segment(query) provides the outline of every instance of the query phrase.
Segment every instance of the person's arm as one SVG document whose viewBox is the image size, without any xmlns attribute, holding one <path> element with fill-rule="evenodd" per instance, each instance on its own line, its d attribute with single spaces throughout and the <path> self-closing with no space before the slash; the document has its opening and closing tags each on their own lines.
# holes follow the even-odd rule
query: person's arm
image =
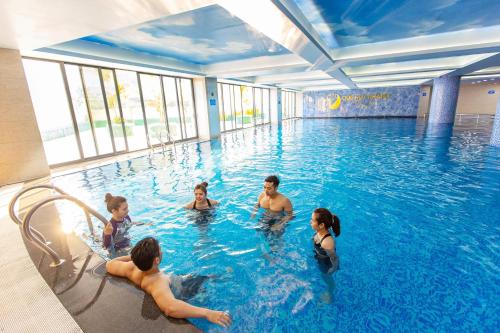
<svg viewBox="0 0 500 333">
<path fill-rule="evenodd" d="M 130 263 L 131 261 L 131 257 L 129 256 L 120 256 L 122 257 L 118 257 L 111 260 L 106 263 L 106 269 L 108 273 L 116 276 L 123 277 L 128 277 L 128 272 L 130 271 L 131 267 Z"/>
<path fill-rule="evenodd" d="M 108 248 L 110 247 L 111 243 L 111 238 L 114 231 L 114 230 L 113 226 L 111 222 L 108 222 L 105 227 L 103 233 L 103 247 L 107 249 Z"/>
<path fill-rule="evenodd" d="M 257 202 L 254 207 L 251 216 L 252 220 L 255 216 L 257 211 L 259 210 L 260 206 L 260 202 L 262 197 L 264 193 L 261 193 L 258 198 Z"/>
<path fill-rule="evenodd" d="M 205 308 L 194 306 L 175 298 L 170 289 L 166 281 L 162 281 L 160 288 L 153 290 L 151 294 L 159 308 L 168 316 L 176 318 L 204 318 L 214 323 L 227 328 L 231 323 L 231 319 L 229 314 L 225 312 L 212 310 Z"/>
<path fill-rule="evenodd" d="M 324 249 L 327 254 L 329 258 L 331 263 L 331 267 L 328 271 L 327 273 L 330 274 L 337 270 L 338 266 L 338 259 L 336 255 L 335 246 L 335 240 L 333 236 L 332 237 L 328 237 L 321 242 L 321 247 Z"/>
<path fill-rule="evenodd" d="M 293 208 L 291 202 L 288 198 L 286 198 L 283 209 L 286 215 L 281 219 L 281 223 L 284 224 L 291 220 L 293 217 Z"/>
<path fill-rule="evenodd" d="M 194 204 L 194 200 L 193 202 L 191 202 L 185 205 L 184 208 L 187 209 L 193 209 Z"/>
<path fill-rule="evenodd" d="M 211 201 L 209 202 L 213 205 L 218 205 L 219 203 L 217 200 L 207 199 Z"/>
</svg>

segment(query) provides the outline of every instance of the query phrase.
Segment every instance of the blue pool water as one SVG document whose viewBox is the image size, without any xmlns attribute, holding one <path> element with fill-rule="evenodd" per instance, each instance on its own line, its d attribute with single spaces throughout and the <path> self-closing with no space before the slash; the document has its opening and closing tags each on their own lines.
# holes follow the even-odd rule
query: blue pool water
<svg viewBox="0 0 500 333">
<path fill-rule="evenodd" d="M 54 183 L 106 213 L 103 199 L 106 192 L 127 196 L 132 220 L 154 222 L 153 226 L 139 226 L 130 232 L 134 242 L 147 235 L 159 237 L 164 254 L 162 268 L 177 274 L 193 273 L 214 276 L 190 302 L 197 305 L 230 311 L 234 320 L 230 332 L 305 332 L 440 331 L 445 332 L 498 331 L 499 296 L 500 149 L 488 146 L 492 123 L 461 122 L 455 125 L 452 136 L 445 131 L 428 128 L 414 119 L 289 120 L 280 128 L 266 126 L 224 134 L 221 140 L 177 147 L 177 153 L 156 154 L 56 178 Z M 265 176 L 276 173 L 281 179 L 280 191 L 291 198 L 296 215 L 281 236 L 269 236 L 259 230 L 258 217 L 252 221 L 250 215 Z M 331 277 L 322 276 L 313 257 L 309 220 L 313 209 L 320 206 L 329 208 L 341 218 L 342 232 L 336 243 L 341 269 Z M 182 205 L 192 200 L 193 186 L 202 181 L 209 181 L 209 197 L 222 202 L 215 214 L 207 219 L 181 209 Z M 224 330 L 201 320 L 192 321 L 204 331 L 215 332 Z M 85 222 L 67 227 L 85 234 Z"/>
</svg>

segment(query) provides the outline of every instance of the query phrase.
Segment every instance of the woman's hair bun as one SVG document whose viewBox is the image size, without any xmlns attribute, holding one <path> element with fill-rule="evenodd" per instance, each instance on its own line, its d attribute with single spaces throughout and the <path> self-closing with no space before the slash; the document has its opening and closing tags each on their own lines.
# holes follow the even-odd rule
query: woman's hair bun
<svg viewBox="0 0 500 333">
<path fill-rule="evenodd" d="M 203 185 L 206 189 L 208 187 L 208 183 L 207 182 L 203 182 L 199 185 Z"/>
<path fill-rule="evenodd" d="M 105 201 L 106 203 L 110 201 L 113 197 L 111 193 L 106 193 L 105 197 Z"/>
</svg>

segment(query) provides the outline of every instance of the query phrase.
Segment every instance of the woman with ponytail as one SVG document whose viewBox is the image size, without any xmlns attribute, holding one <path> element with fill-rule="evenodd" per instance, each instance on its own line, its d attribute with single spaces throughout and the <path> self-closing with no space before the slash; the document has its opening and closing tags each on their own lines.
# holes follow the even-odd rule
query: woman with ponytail
<svg viewBox="0 0 500 333">
<path fill-rule="evenodd" d="M 310 221 L 311 226 L 316 232 L 313 238 L 315 256 L 319 263 L 321 271 L 328 274 L 332 273 L 338 269 L 339 263 L 338 257 L 336 254 L 335 237 L 340 236 L 340 221 L 338 217 L 325 208 L 316 208 L 312 214 L 311 223 Z M 330 228 L 333 232 L 334 236 L 329 232 Z"/>
<path fill-rule="evenodd" d="M 188 209 L 199 210 L 199 211 L 213 208 L 213 206 L 218 204 L 219 203 L 215 200 L 209 199 L 207 197 L 207 190 L 208 184 L 207 182 L 203 182 L 200 184 L 196 185 L 194 190 L 195 200 L 186 205 L 185 208 Z"/>
<path fill-rule="evenodd" d="M 132 222 L 130 216 L 128 215 L 129 211 L 128 207 L 127 198 L 120 196 L 114 196 L 108 192 L 105 196 L 105 201 L 108 211 L 113 215 L 109 222 L 105 227 L 103 233 L 103 247 L 108 249 L 111 244 L 111 238 L 113 238 L 116 250 L 130 246 L 130 240 L 127 232 L 131 225 L 139 226 L 140 225 L 151 225 L 140 222 Z"/>
</svg>

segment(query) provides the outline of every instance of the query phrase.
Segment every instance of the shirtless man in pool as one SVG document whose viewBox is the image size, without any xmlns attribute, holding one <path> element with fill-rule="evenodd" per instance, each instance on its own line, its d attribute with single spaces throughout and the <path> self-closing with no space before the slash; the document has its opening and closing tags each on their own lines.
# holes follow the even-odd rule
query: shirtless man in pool
<svg viewBox="0 0 500 333">
<path fill-rule="evenodd" d="M 143 239 L 136 244 L 131 252 L 131 256 L 125 256 L 116 258 L 111 260 L 106 263 L 106 269 L 108 273 L 113 275 L 127 278 L 147 293 L 151 295 L 160 309 L 168 316 L 176 318 L 204 318 L 211 322 L 227 328 L 231 323 L 231 318 L 228 313 L 194 306 L 178 299 L 174 296 L 170 288 L 170 278 L 158 269 L 161 261 L 162 255 L 158 242 L 155 238 L 149 237 Z"/>
<path fill-rule="evenodd" d="M 267 177 L 264 182 L 264 191 L 259 195 L 257 205 L 256 203 L 254 214 L 257 209 L 261 207 L 267 210 L 271 213 L 275 214 L 279 214 L 283 213 L 285 214 L 280 220 L 280 222 L 272 226 L 271 230 L 281 230 L 288 221 L 292 219 L 293 215 L 293 210 L 291 202 L 287 197 L 277 191 L 279 184 L 279 180 L 277 176 L 272 175 Z"/>
</svg>

